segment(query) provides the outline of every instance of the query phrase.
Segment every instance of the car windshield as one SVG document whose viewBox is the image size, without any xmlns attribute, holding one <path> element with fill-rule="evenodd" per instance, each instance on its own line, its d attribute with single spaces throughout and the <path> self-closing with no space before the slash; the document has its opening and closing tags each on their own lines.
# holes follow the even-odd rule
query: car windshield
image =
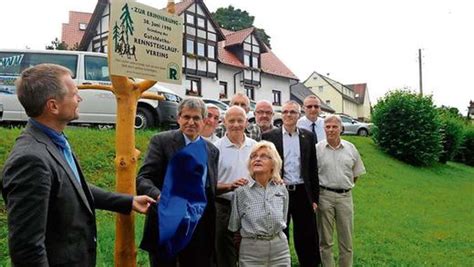
<svg viewBox="0 0 474 267">
<path fill-rule="evenodd" d="M 225 111 L 226 110 L 228 109 L 228 105 L 227 105 L 224 103 L 220 101 L 215 100 L 205 99 L 204 102 L 209 104 L 213 104 L 220 108 L 220 109 Z"/>
<path fill-rule="evenodd" d="M 255 110 L 256 104 L 256 102 L 254 101 L 250 101 L 250 110 Z"/>
</svg>

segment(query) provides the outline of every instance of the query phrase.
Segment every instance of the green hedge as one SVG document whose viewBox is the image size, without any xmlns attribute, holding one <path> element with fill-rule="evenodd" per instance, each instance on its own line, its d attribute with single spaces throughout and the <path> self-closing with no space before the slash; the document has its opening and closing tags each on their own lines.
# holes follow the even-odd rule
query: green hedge
<svg viewBox="0 0 474 267">
<path fill-rule="evenodd" d="M 442 151 L 439 115 L 433 104 L 431 97 L 424 97 L 414 93 L 399 90 L 395 90 L 388 93 L 375 105 L 372 118 L 374 124 L 373 137 L 375 141 L 380 147 L 384 151 L 398 159 L 413 165 L 431 165 L 438 161 L 441 150 Z"/>
<path fill-rule="evenodd" d="M 463 136 L 463 140 L 461 144 L 457 154 L 456 153 L 455 159 L 456 161 L 464 163 L 471 166 L 474 166 L 474 125 L 470 125 L 465 127 Z"/>
<path fill-rule="evenodd" d="M 443 149 L 440 155 L 439 161 L 442 163 L 446 163 L 447 161 L 451 161 L 460 148 L 463 139 L 464 131 L 464 123 L 462 117 L 456 116 L 450 113 L 446 112 L 442 109 L 440 109 L 441 126 L 442 140 Z"/>
</svg>

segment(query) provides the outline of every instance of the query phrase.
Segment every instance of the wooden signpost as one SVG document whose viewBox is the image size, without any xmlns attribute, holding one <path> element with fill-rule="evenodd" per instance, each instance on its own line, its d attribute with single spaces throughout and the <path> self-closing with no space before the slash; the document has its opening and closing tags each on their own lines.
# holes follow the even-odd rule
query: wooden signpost
<svg viewBox="0 0 474 267">
<path fill-rule="evenodd" d="M 136 187 L 135 182 L 138 158 L 140 153 L 135 147 L 135 133 L 134 124 L 138 99 L 143 98 L 163 100 L 162 96 L 145 92 L 158 81 L 164 81 L 170 83 L 181 83 L 182 47 L 182 19 L 175 15 L 175 4 L 173 0 L 168 0 L 167 12 L 157 10 L 134 1 L 114 0 L 112 4 L 109 28 L 108 56 L 109 68 L 112 85 L 81 85 L 78 89 L 98 89 L 111 91 L 115 95 L 117 102 L 116 139 L 116 156 L 115 160 L 116 172 L 116 191 L 129 194 L 136 194 Z M 116 218 L 115 266 L 136 266 L 136 252 L 134 232 L 134 213 L 127 215 L 118 214 Z M 137 82 L 127 77 L 146 79 Z"/>
</svg>

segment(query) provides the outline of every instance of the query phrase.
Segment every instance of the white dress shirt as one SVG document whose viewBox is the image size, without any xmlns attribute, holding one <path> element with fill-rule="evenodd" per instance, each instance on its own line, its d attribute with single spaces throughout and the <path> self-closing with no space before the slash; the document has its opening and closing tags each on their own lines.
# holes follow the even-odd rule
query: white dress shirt
<svg viewBox="0 0 474 267">
<path fill-rule="evenodd" d="M 291 135 L 286 131 L 285 127 L 282 127 L 283 139 L 283 152 L 284 156 L 283 161 L 284 171 L 283 176 L 285 183 L 290 185 L 294 184 L 298 184 L 305 183 L 301 176 L 301 158 L 299 136 L 299 131 L 298 129 L 293 133 Z"/>
<path fill-rule="evenodd" d="M 315 124 L 315 130 L 317 137 L 317 141 L 319 142 L 326 139 L 326 136 L 324 128 L 324 119 L 318 117 L 316 121 L 314 122 Z M 297 123 L 297 127 L 305 129 L 311 132 L 312 132 L 312 123 L 314 123 L 305 116 L 304 116 L 299 119 Z"/>
</svg>

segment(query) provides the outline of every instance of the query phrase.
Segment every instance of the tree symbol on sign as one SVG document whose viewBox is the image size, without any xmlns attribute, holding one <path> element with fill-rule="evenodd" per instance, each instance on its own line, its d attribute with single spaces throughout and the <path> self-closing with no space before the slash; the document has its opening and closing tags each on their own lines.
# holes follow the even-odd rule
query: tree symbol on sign
<svg viewBox="0 0 474 267">
<path fill-rule="evenodd" d="M 112 37 L 114 41 L 115 51 L 123 57 L 125 54 L 129 60 L 132 56 L 137 62 L 136 53 L 135 55 L 136 49 L 135 45 L 131 46 L 129 42 L 129 38 L 133 37 L 134 28 L 133 25 L 133 21 L 128 7 L 128 3 L 124 3 L 126 4 L 121 8 L 122 12 L 120 19 L 120 27 L 115 23 L 112 30 Z"/>
</svg>

